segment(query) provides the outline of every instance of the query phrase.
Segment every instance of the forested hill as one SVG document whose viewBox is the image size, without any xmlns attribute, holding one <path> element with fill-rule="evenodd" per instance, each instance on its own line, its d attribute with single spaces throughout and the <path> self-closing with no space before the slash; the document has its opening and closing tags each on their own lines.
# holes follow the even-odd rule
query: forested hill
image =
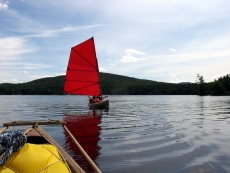
<svg viewBox="0 0 230 173">
<path fill-rule="evenodd" d="M 138 79 L 130 77 L 106 73 L 100 73 L 101 83 L 102 89 L 102 93 L 108 95 L 199 95 L 199 85 L 195 83 L 190 84 L 184 83 L 186 84 L 176 84 L 159 82 L 147 80 Z M 65 76 L 58 76 L 56 77 L 44 78 L 25 83 L 17 84 L 12 84 L 6 83 L 0 84 L 0 95 L 14 95 L 12 94 L 19 95 L 59 95 L 63 94 L 63 88 Z M 223 92 L 223 87 L 222 89 L 222 93 L 216 95 L 229 95 L 230 91 L 230 79 L 229 81 L 229 88 Z M 205 84 L 206 94 L 212 93 L 210 89 L 212 84 L 208 83 L 209 84 Z M 216 86 L 218 87 L 219 83 Z"/>
</svg>

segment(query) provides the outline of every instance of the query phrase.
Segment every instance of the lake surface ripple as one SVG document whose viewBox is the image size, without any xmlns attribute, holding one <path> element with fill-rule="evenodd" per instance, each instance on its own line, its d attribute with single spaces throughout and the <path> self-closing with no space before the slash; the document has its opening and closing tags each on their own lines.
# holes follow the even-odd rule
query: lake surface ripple
<svg viewBox="0 0 230 173">
<path fill-rule="evenodd" d="M 95 110 L 89 110 L 87 104 L 87 98 L 80 96 L 0 96 L 0 117 L 1 123 L 18 120 L 38 120 L 57 119 L 66 121 L 69 129 L 75 137 L 101 170 L 106 173 L 115 172 L 124 173 L 128 172 L 137 173 L 192 173 L 196 172 L 205 173 L 222 173 L 230 172 L 230 136 L 229 132 L 230 122 L 230 97 L 168 96 L 109 96 L 110 104 L 109 109 Z M 87 172 L 93 172 L 92 168 L 89 166 L 64 130 L 59 126 L 43 127 L 49 132 Z"/>
</svg>

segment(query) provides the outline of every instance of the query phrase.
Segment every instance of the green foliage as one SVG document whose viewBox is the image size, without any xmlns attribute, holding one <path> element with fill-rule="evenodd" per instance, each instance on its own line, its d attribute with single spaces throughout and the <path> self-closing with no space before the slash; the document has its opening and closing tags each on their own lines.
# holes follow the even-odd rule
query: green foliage
<svg viewBox="0 0 230 173">
<path fill-rule="evenodd" d="M 102 93 L 106 95 L 195 95 L 200 94 L 201 90 L 200 85 L 201 84 L 203 88 L 202 92 L 208 95 L 230 95 L 230 79 L 229 75 L 220 78 L 216 81 L 209 83 L 205 83 L 203 77 L 199 76 L 198 80 L 200 83 L 190 83 L 176 84 L 160 82 L 138 79 L 130 77 L 105 73 L 100 73 L 101 85 L 102 89 Z M 0 84 L 0 95 L 53 95 L 63 95 L 63 89 L 65 76 L 56 76 L 58 77 L 44 78 L 25 83 L 19 84 L 12 84 L 6 83 Z"/>
<path fill-rule="evenodd" d="M 63 93 L 63 90 L 64 76 L 58 76 L 56 77 L 44 78 L 32 81 L 27 83 L 17 84 L 10 84 L 8 83 L 0 84 L 0 95 L 49 95 L 54 94 L 54 95 L 58 94 L 58 95 Z"/>
<path fill-rule="evenodd" d="M 213 95 L 217 96 L 224 95 L 230 95 L 230 77 L 228 73 L 226 76 L 221 77 L 217 80 L 214 80 L 216 81 L 210 83 L 210 94 Z"/>
<path fill-rule="evenodd" d="M 147 80 L 137 79 L 135 78 L 118 75 L 111 74 L 107 73 L 101 73 L 100 76 L 102 83 L 101 82 L 102 90 L 103 94 L 120 95 L 193 95 L 197 93 L 197 84 L 175 84 L 159 82 Z"/>
<path fill-rule="evenodd" d="M 221 82 L 220 81 L 216 81 L 216 79 L 211 85 L 211 92 L 212 90 L 211 94 L 214 95 L 224 95 L 225 91 L 225 90 Z"/>
<path fill-rule="evenodd" d="M 203 76 L 200 76 L 198 73 L 197 76 L 197 80 L 196 81 L 199 86 L 199 94 L 200 96 L 204 96 L 206 92 L 205 87 L 205 82 Z"/>
</svg>

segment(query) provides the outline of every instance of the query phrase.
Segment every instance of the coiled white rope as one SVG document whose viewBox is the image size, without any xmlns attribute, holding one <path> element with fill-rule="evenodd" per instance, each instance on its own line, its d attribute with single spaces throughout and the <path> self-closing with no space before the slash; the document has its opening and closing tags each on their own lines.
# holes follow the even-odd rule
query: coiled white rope
<svg viewBox="0 0 230 173">
<path fill-rule="evenodd" d="M 19 150 L 23 147 L 27 140 L 26 134 L 25 136 L 22 132 L 21 132 L 17 130 L 13 130 L 15 131 L 5 133 L 1 135 L 0 136 L 0 144 L 5 150 L 5 152 L 1 155 L 0 160 L 0 166 L 4 165 L 8 158 L 10 157 L 11 153 Z"/>
</svg>

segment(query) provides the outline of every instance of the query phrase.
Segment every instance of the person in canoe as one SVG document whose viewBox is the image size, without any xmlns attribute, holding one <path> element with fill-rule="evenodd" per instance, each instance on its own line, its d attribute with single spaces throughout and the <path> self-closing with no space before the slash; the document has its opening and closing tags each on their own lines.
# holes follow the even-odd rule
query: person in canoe
<svg viewBox="0 0 230 173">
<path fill-rule="evenodd" d="M 101 102 L 103 99 L 109 97 L 107 96 L 102 96 L 104 97 L 100 96 L 95 96 L 91 97 L 93 98 L 89 97 L 89 103 L 94 103 Z"/>
</svg>

